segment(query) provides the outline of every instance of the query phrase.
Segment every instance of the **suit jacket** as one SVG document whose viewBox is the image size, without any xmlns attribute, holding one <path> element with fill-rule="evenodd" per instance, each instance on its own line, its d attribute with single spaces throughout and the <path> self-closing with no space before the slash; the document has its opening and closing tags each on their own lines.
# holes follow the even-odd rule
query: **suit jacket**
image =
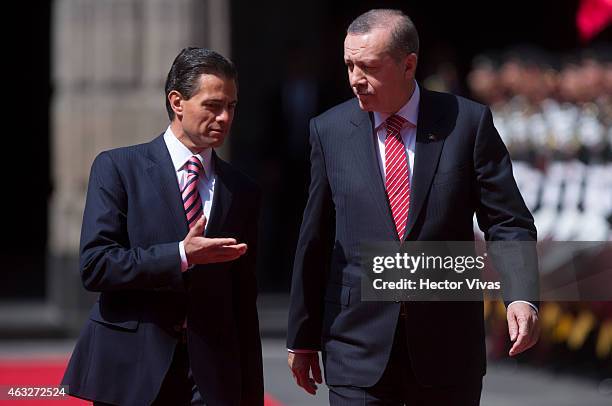
<svg viewBox="0 0 612 406">
<path fill-rule="evenodd" d="M 372 115 L 360 109 L 356 99 L 351 99 L 314 118 L 310 124 L 311 162 L 311 182 L 294 263 L 289 313 L 288 348 L 322 350 L 327 384 L 366 387 L 374 385 L 382 375 L 390 355 L 400 310 L 399 302 L 361 302 L 361 261 L 359 249 L 361 241 L 398 241 L 397 235 L 377 159 Z M 513 178 L 509 155 L 493 125 L 491 111 L 484 106 L 457 96 L 421 89 L 410 205 L 404 239 L 428 241 L 474 241 L 473 218 L 475 212 L 487 240 L 508 240 L 531 241 L 537 238 L 531 214 L 526 207 Z M 482 377 L 486 366 L 483 318 L 483 306 L 481 302 L 408 302 L 407 338 L 411 365 L 417 379 L 424 385 L 452 385 Z M 510 280 L 512 287 L 538 291 L 537 268 L 519 265 L 513 269 L 502 269 L 504 279 Z M 509 290 L 503 293 L 508 299 L 518 299 L 516 293 Z"/>
<path fill-rule="evenodd" d="M 260 192 L 247 177 L 213 154 L 217 180 L 207 232 L 207 237 L 233 237 L 248 244 L 248 252 L 237 261 L 197 266 L 189 271 L 189 283 L 184 282 L 178 244 L 189 232 L 176 175 L 162 135 L 149 143 L 103 152 L 95 160 L 92 166 L 82 228 L 80 254 L 80 272 L 85 289 L 101 293 L 81 333 L 63 379 L 63 384 L 69 385 L 69 393 L 82 398 L 123 405 L 147 405 L 154 400 L 170 365 L 183 321 L 188 318 L 188 351 L 194 378 L 207 405 L 263 405 L 263 388 L 261 347 L 256 306 L 255 255 L 257 250 L 257 228 Z"/>
</svg>

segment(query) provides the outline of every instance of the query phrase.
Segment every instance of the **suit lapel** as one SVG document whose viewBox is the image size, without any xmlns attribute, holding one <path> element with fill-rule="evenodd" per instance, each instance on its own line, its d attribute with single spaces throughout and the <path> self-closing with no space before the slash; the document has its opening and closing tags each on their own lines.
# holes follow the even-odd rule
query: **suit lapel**
<svg viewBox="0 0 612 406">
<path fill-rule="evenodd" d="M 171 221 L 176 231 L 178 238 L 182 239 L 188 233 L 188 227 L 176 175 L 173 164 L 162 135 L 153 140 L 149 145 L 149 157 L 152 161 L 152 165 L 147 169 L 147 173 L 153 185 L 152 189 L 158 194 L 159 198 L 167 207 L 170 213 Z"/>
<path fill-rule="evenodd" d="M 213 149 L 213 163 L 216 176 L 214 193 L 210 216 L 206 231 L 207 236 L 214 236 L 222 230 L 226 218 L 232 203 L 233 198 L 233 194 L 231 190 L 231 178 L 225 161 L 221 160 Z"/>
<path fill-rule="evenodd" d="M 351 139 L 350 142 L 356 159 L 355 164 L 361 174 L 360 176 L 369 187 L 375 201 L 380 217 L 385 223 L 392 239 L 397 240 L 397 234 L 393 220 L 387 196 L 385 185 L 381 175 L 375 143 L 377 138 L 374 135 L 373 120 L 370 114 L 359 109 L 352 118 L 351 122 L 354 127 L 349 135 Z"/>
<path fill-rule="evenodd" d="M 410 205 L 404 240 L 408 236 L 415 224 L 417 218 L 426 198 L 437 167 L 444 142 L 444 140 L 447 135 L 440 125 L 441 112 L 444 110 L 443 106 L 436 104 L 433 99 L 434 95 L 425 89 L 421 88 L 421 96 L 419 106 L 419 113 L 417 127 L 414 164 L 411 188 Z"/>
</svg>

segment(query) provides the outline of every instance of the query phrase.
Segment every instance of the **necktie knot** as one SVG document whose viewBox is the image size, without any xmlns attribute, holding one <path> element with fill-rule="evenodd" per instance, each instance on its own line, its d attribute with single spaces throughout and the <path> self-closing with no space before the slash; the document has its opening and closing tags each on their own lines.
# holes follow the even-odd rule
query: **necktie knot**
<svg viewBox="0 0 612 406">
<path fill-rule="evenodd" d="M 188 176 L 192 176 L 199 177 L 203 171 L 202 163 L 195 155 L 190 158 L 189 159 L 186 164 L 186 170 L 188 174 Z"/>
<path fill-rule="evenodd" d="M 402 128 L 408 120 L 398 115 L 393 114 L 385 120 L 385 124 L 387 131 L 387 137 L 392 136 L 399 136 Z"/>
</svg>

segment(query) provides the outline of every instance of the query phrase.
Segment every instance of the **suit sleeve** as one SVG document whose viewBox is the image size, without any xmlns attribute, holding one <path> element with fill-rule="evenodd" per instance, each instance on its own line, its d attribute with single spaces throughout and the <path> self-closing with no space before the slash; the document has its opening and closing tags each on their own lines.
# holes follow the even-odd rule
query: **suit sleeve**
<svg viewBox="0 0 612 406">
<path fill-rule="evenodd" d="M 253 208 L 248 216 L 249 221 L 246 233 L 245 241 L 248 247 L 247 253 L 237 261 L 232 273 L 235 289 L 234 295 L 235 305 L 235 315 L 237 322 L 240 345 L 241 375 L 241 404 L 245 406 L 264 406 L 262 352 L 260 334 L 256 303 L 257 299 L 256 264 L 258 245 L 258 229 L 261 195 L 258 190 L 253 192 Z"/>
<path fill-rule="evenodd" d="M 506 304 L 516 300 L 536 302 L 539 296 L 539 282 L 537 253 L 535 247 L 537 236 L 533 218 L 520 193 L 513 176 L 511 161 L 507 150 L 494 126 L 491 111 L 485 107 L 481 117 L 475 142 L 474 158 L 478 198 L 476 214 L 479 225 L 488 243 L 488 251 L 491 256 L 495 268 L 502 278 L 502 290 Z"/>
<path fill-rule="evenodd" d="M 165 289 L 180 290 L 184 287 L 180 267 L 181 261 L 177 242 L 158 244 L 148 247 L 130 247 L 127 225 L 127 217 L 129 202 L 127 193 L 118 170 L 110 154 L 102 153 L 95 159 L 91 170 L 81 233 L 80 250 L 80 269 L 82 281 L 86 289 L 91 291 L 154 290 Z"/>
<path fill-rule="evenodd" d="M 311 176 L 308 201 L 305 209 L 295 256 L 292 279 L 288 324 L 287 348 L 305 350 L 320 350 L 324 299 L 326 280 L 330 264 L 332 245 L 334 233 L 332 228 L 334 209 L 331 191 L 327 175 L 324 155 L 319 136 L 315 119 L 310 121 L 311 167 Z"/>
</svg>

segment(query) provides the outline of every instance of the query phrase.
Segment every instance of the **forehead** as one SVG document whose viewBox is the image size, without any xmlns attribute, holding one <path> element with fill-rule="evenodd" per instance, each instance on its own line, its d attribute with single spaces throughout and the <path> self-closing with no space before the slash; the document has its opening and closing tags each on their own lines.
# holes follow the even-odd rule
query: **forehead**
<svg viewBox="0 0 612 406">
<path fill-rule="evenodd" d="M 382 59 L 386 54 L 389 42 L 389 32 L 382 29 L 374 29 L 369 32 L 364 34 L 348 34 L 345 39 L 344 44 L 344 58 L 349 60 L 374 59 Z"/>
<path fill-rule="evenodd" d="M 237 88 L 235 80 L 222 75 L 212 74 L 201 74 L 198 81 L 199 83 L 199 90 L 193 95 L 195 96 L 208 97 L 222 97 L 232 99 L 237 99 Z"/>
</svg>

